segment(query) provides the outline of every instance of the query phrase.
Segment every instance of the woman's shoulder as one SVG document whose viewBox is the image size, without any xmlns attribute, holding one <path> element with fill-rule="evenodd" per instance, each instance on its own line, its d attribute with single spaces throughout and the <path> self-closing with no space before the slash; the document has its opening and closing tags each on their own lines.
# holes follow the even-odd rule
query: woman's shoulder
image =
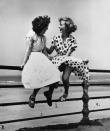
<svg viewBox="0 0 110 131">
<path fill-rule="evenodd" d="M 53 40 L 59 40 L 57 39 L 61 38 L 61 34 L 58 34 L 53 36 Z"/>
<path fill-rule="evenodd" d="M 68 37 L 71 39 L 75 39 L 75 38 L 72 34 Z"/>
<path fill-rule="evenodd" d="M 29 30 L 27 34 L 26 35 L 26 39 L 30 39 L 33 40 L 31 39 L 35 40 L 36 39 L 36 35 L 34 31 L 33 30 Z"/>
</svg>

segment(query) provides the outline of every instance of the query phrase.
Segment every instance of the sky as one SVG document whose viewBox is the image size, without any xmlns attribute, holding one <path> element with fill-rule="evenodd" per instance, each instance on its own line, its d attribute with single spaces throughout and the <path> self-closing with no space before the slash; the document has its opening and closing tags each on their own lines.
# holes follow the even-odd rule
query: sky
<svg viewBox="0 0 110 131">
<path fill-rule="evenodd" d="M 102 69 L 110 69 L 110 63 L 109 59 L 110 53 L 109 49 L 110 49 L 110 15 L 110 1 L 108 0 L 0 0 L 0 65 L 14 65 L 18 66 L 21 65 L 23 60 L 26 47 L 25 38 L 26 35 L 31 28 L 31 23 L 33 19 L 37 16 L 42 15 L 49 15 L 51 18 L 51 23 L 50 23 L 48 31 L 46 32 L 47 42 L 47 46 L 51 46 L 50 45 L 51 40 L 54 35 L 59 33 L 58 26 L 58 18 L 62 16 L 67 16 L 71 17 L 74 21 L 78 28 L 78 29 L 73 35 L 75 36 L 78 47 L 73 55 L 79 58 L 85 59 L 89 59 L 89 67 L 91 68 Z M 17 75 L 20 73 L 17 71 L 2 71 L 1 69 L 0 74 L 3 75 Z"/>
</svg>

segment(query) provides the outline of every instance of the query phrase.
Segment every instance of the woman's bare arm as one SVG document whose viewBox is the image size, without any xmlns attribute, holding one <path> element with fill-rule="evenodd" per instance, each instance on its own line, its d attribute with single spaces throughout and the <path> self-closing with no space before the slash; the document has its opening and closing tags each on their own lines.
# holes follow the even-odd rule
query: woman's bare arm
<svg viewBox="0 0 110 131">
<path fill-rule="evenodd" d="M 32 50 L 32 47 L 33 41 L 27 41 L 31 43 L 28 43 L 28 46 L 25 53 L 24 59 L 22 65 L 23 67 L 27 62 L 28 60 Z"/>
<path fill-rule="evenodd" d="M 74 50 L 75 52 L 75 50 L 77 46 L 76 46 L 69 48 L 69 49 L 66 55 L 69 56 L 71 55 Z"/>
<path fill-rule="evenodd" d="M 52 46 L 49 48 L 46 47 L 47 53 L 50 54 L 54 51 L 55 47 L 54 49 L 54 46 Z"/>
</svg>

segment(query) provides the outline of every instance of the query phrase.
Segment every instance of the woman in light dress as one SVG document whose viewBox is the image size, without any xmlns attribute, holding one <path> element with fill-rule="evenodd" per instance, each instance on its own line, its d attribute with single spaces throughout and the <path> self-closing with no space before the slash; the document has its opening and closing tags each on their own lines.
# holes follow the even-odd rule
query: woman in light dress
<svg viewBox="0 0 110 131">
<path fill-rule="evenodd" d="M 33 89 L 33 93 L 30 95 L 29 100 L 29 106 L 32 108 L 34 108 L 35 104 L 35 99 L 37 94 L 40 89 L 45 87 L 48 86 L 49 88 L 49 90 L 44 92 L 44 96 L 45 96 L 47 100 L 47 104 L 50 106 L 52 106 L 52 94 L 55 87 L 57 87 L 60 80 L 60 73 L 59 71 L 53 63 L 48 59 L 46 49 L 46 40 L 45 33 L 48 28 L 48 26 L 50 22 L 50 17 L 46 16 L 37 16 L 32 22 L 32 31 L 28 33 L 28 34 L 26 37 L 27 44 L 28 46 L 26 52 L 26 53 L 23 64 L 22 65 L 23 68 L 22 73 L 22 82 L 23 84 L 26 89 Z"/>
</svg>

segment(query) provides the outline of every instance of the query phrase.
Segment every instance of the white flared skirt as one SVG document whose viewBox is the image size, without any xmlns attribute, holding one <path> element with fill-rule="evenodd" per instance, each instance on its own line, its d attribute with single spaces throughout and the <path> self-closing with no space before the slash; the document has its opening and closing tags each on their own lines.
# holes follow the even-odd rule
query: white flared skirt
<svg viewBox="0 0 110 131">
<path fill-rule="evenodd" d="M 25 65 L 22 72 L 22 82 L 25 88 L 32 89 L 44 87 L 53 83 L 61 81 L 60 80 L 60 73 L 56 66 L 43 54 L 39 52 L 32 52 L 29 58 L 29 59 Z"/>
</svg>

